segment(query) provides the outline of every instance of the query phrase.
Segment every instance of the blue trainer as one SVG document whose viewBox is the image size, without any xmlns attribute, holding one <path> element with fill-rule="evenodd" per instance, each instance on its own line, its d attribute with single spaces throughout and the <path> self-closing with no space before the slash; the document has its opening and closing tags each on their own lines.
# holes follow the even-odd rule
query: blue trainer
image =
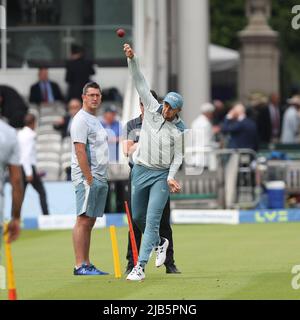
<svg viewBox="0 0 300 320">
<path fill-rule="evenodd" d="M 92 264 L 88 265 L 86 264 L 82 264 L 78 269 L 74 268 L 74 270 L 73 274 L 76 275 L 107 275 L 110 273 L 104 272 L 98 269 Z"/>
</svg>

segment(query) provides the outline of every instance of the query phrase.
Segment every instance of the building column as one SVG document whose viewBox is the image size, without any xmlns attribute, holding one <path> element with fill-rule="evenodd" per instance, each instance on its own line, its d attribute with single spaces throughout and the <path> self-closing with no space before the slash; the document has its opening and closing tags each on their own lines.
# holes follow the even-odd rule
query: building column
<svg viewBox="0 0 300 320">
<path fill-rule="evenodd" d="M 133 32 L 134 48 L 137 53 L 140 57 L 144 57 L 145 35 L 144 25 L 145 23 L 145 5 L 144 0 L 133 0 Z"/>
<path fill-rule="evenodd" d="M 6 0 L 2 0 L 0 3 L 1 7 L 0 8 L 0 21 L 1 41 L 1 68 L 3 71 L 7 69 L 7 26 L 6 19 L 7 13 L 6 15 L 7 2 Z"/>
<path fill-rule="evenodd" d="M 209 31 L 209 5 L 208 0 L 177 0 L 178 9 L 178 13 L 177 17 L 178 21 L 178 63 L 179 67 L 178 72 L 178 92 L 184 97 L 183 118 L 189 128 L 194 119 L 199 115 L 201 104 L 210 100 L 210 82 L 209 63 L 208 50 L 210 34 Z"/>
<path fill-rule="evenodd" d="M 167 86 L 168 78 L 168 50 L 167 27 L 167 4 L 166 0 L 156 0 L 156 15 L 157 19 L 156 24 L 156 34 L 157 36 L 156 41 L 156 45 L 157 69 L 157 73 L 155 81 L 156 85 L 156 89 L 159 95 L 165 95 L 168 90 Z"/>
<path fill-rule="evenodd" d="M 239 33 L 239 36 L 241 41 L 240 58 L 241 56 L 239 74 L 239 97 L 241 101 L 248 104 L 251 93 L 259 92 L 268 95 L 274 92 L 279 93 L 279 50 L 277 45 L 278 37 L 278 33 L 272 30 L 267 23 L 267 18 L 269 18 L 271 10 L 271 4 L 270 0 L 247 0 L 246 5 L 246 12 L 249 19 L 249 23 L 245 29 Z"/>
</svg>

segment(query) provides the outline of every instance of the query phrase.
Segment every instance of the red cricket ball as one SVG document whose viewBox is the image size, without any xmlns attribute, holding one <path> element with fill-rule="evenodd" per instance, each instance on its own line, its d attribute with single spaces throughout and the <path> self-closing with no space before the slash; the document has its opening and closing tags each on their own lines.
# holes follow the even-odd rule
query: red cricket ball
<svg viewBox="0 0 300 320">
<path fill-rule="evenodd" d="M 125 33 L 125 30 L 121 28 L 119 28 L 116 32 L 119 38 L 120 36 L 120 38 L 124 37 Z"/>
</svg>

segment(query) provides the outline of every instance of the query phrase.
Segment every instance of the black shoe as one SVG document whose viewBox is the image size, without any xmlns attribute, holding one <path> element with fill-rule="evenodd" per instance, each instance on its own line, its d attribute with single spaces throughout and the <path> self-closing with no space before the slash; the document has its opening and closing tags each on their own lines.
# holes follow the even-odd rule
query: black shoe
<svg viewBox="0 0 300 320">
<path fill-rule="evenodd" d="M 178 270 L 175 264 L 170 264 L 172 265 L 167 265 L 166 268 L 166 273 L 170 273 L 179 274 L 182 272 L 179 270 Z"/>
<path fill-rule="evenodd" d="M 134 267 L 134 265 L 129 263 L 126 268 L 125 273 L 127 275 L 131 272 Z"/>
</svg>

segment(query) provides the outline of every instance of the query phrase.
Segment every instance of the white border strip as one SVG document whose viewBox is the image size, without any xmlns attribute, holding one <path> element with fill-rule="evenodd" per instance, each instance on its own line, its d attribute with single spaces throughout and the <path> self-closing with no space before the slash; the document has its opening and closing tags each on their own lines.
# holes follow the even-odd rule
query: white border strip
<svg viewBox="0 0 300 320">
<path fill-rule="evenodd" d="M 74 226 L 76 222 L 77 216 L 75 215 L 50 215 L 48 216 L 42 215 L 38 217 L 38 229 L 41 230 L 59 230 L 72 229 Z M 101 218 L 97 218 L 94 228 L 104 228 L 106 225 L 106 217 L 104 216 Z"/>
</svg>

